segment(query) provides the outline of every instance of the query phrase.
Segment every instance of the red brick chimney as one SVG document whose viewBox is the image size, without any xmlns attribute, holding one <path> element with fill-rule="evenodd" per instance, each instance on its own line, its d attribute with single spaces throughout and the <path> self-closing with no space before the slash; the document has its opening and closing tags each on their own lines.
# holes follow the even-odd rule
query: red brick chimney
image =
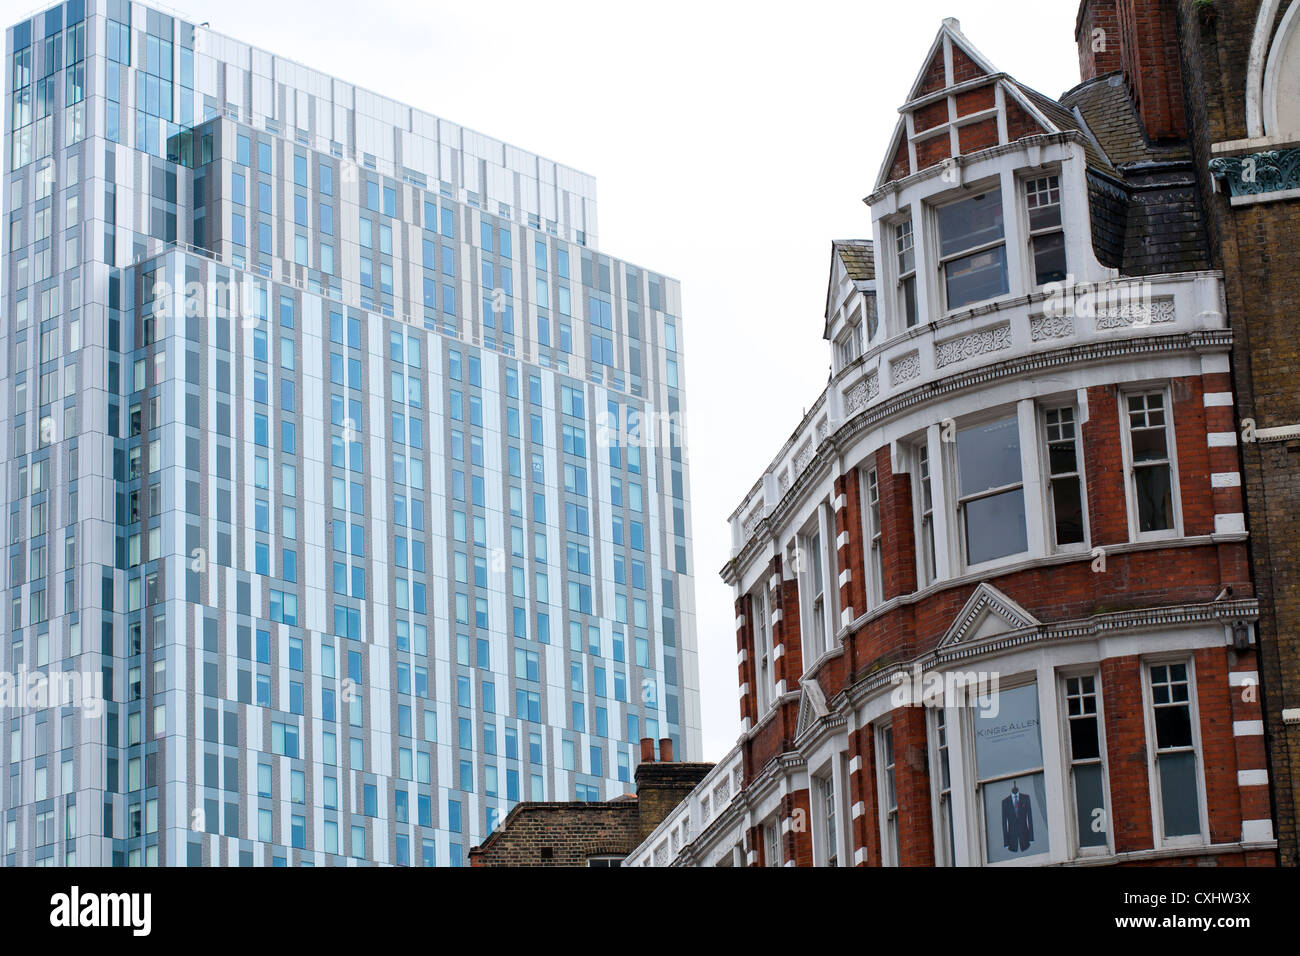
<svg viewBox="0 0 1300 956">
<path fill-rule="evenodd" d="M 1118 22 L 1118 0 L 1081 0 L 1076 23 L 1076 39 L 1080 64 L 1081 80 L 1085 82 L 1121 68 L 1120 50 L 1121 46 Z"/>
<path fill-rule="evenodd" d="M 1118 18 L 1121 37 L 1121 61 L 1125 79 L 1149 139 L 1153 141 L 1185 139 L 1187 134 L 1182 85 L 1181 66 L 1174 0 L 1117 0 Z"/>
</svg>

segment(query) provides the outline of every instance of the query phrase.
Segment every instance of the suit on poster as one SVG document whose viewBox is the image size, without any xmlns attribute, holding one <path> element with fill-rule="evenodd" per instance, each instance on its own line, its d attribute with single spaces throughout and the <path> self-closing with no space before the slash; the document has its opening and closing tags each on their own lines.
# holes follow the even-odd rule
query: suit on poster
<svg viewBox="0 0 1300 956">
<path fill-rule="evenodd" d="M 1032 813 L 1029 799 L 1013 785 L 1012 791 L 1002 802 L 1002 823 L 1004 846 L 1013 852 L 1020 852 L 1028 849 L 1034 839 Z"/>
</svg>

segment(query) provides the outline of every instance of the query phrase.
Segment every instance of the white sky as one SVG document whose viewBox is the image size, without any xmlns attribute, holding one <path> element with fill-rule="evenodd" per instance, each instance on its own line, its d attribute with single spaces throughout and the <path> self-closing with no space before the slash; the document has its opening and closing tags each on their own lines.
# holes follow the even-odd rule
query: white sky
<svg viewBox="0 0 1300 956">
<path fill-rule="evenodd" d="M 870 215 L 860 200 L 871 191 L 905 96 L 944 17 L 957 16 L 970 40 L 1000 69 L 1053 97 L 1079 82 L 1074 40 L 1076 0 L 960 0 L 747 2 L 660 0 L 654 4 L 590 0 L 434 0 L 417 3 L 394 0 L 173 0 L 168 6 L 191 20 L 593 175 L 597 180 L 600 251 L 679 279 L 683 286 L 682 342 L 687 401 L 705 760 L 724 756 L 739 736 L 734 618 L 730 589 L 717 577 L 731 547 L 727 519 L 826 384 L 830 350 L 821 338 L 831 239 L 870 237 Z M 4 27 L 18 20 L 37 4 L 0 0 Z"/>
</svg>

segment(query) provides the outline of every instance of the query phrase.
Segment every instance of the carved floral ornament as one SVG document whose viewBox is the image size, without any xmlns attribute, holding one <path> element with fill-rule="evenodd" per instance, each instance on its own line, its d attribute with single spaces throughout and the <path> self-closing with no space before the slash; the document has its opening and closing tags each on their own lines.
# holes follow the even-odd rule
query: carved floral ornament
<svg viewBox="0 0 1300 956">
<path fill-rule="evenodd" d="M 1001 325 L 976 331 L 938 344 L 935 356 L 936 367 L 940 368 L 984 354 L 1009 349 L 1012 343 L 1011 332 L 1009 322 Z"/>
<path fill-rule="evenodd" d="M 1241 156 L 1219 157 L 1210 161 L 1211 174 L 1226 183 L 1230 196 L 1250 196 L 1296 189 L 1300 189 L 1300 147 L 1291 149 L 1268 151 Z"/>
</svg>

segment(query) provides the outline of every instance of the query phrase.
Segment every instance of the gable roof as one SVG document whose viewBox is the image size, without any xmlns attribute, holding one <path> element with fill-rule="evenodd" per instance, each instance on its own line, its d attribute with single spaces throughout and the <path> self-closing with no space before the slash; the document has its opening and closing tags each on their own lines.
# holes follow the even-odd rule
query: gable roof
<svg viewBox="0 0 1300 956">
<path fill-rule="evenodd" d="M 968 154 L 1038 134 L 1078 133 L 1082 139 L 1089 166 L 1113 172 L 1113 164 L 1072 103 L 1061 103 L 999 71 L 966 37 L 956 20 L 944 20 L 903 105 L 877 180 L 876 188 L 962 154 Z M 952 100 L 948 116 L 941 108 L 946 98 Z"/>
<path fill-rule="evenodd" d="M 876 279 L 875 266 L 874 242 L 870 240 L 852 239 L 849 240 L 833 240 L 832 245 L 832 256 L 828 284 L 823 335 L 829 337 L 832 310 L 835 303 L 834 296 L 837 285 L 837 274 L 840 269 L 854 284 L 859 292 L 869 291 L 866 285 Z"/>
</svg>

